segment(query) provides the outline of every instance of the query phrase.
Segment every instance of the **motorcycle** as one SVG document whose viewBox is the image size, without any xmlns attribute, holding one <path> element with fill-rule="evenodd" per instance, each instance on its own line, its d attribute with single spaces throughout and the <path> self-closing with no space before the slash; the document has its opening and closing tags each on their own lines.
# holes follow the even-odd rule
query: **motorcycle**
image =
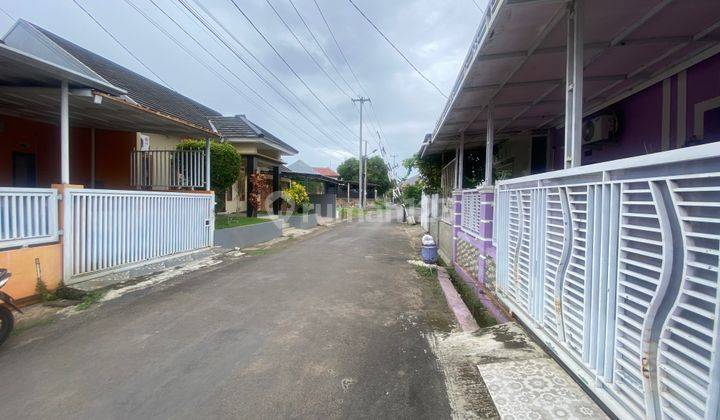
<svg viewBox="0 0 720 420">
<path fill-rule="evenodd" d="M 0 345 L 9 337 L 14 325 L 14 317 L 11 308 L 21 313 L 23 312 L 16 306 L 13 298 L 0 290 Z M 0 269 L 0 289 L 2 289 L 7 283 L 12 274 L 5 269 Z"/>
</svg>

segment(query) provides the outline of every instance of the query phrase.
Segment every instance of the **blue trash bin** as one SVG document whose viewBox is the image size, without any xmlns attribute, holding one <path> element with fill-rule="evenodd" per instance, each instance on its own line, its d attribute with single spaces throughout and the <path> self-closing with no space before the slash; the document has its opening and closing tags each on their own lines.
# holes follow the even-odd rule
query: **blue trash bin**
<svg viewBox="0 0 720 420">
<path fill-rule="evenodd" d="M 431 245 L 423 245 L 421 251 L 423 261 L 427 264 L 436 264 L 438 257 L 438 249 L 436 243 Z"/>
</svg>

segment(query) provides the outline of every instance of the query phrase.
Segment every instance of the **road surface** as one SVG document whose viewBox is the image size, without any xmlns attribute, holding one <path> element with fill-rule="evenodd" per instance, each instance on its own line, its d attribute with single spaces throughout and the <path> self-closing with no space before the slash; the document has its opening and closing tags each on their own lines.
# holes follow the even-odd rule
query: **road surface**
<svg viewBox="0 0 720 420">
<path fill-rule="evenodd" d="M 36 327 L 11 338 L 0 350 L 0 403 L 3 418 L 56 418 L 79 419 L 344 417 L 349 418 L 449 418 L 450 410 L 443 377 L 423 333 L 449 327 L 451 316 L 441 295 L 431 282 L 419 278 L 407 260 L 415 257 L 408 228 L 398 224 L 362 222 L 338 226 L 281 244 L 278 249 L 232 260 L 179 277 L 162 285 L 125 295 L 49 325 Z"/>
</svg>

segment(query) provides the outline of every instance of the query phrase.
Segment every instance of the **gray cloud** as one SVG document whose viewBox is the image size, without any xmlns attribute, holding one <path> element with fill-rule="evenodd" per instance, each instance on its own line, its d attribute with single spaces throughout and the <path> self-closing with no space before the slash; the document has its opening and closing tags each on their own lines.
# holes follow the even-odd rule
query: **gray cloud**
<svg viewBox="0 0 720 420">
<path fill-rule="evenodd" d="M 314 138 L 313 140 L 278 115 L 271 111 L 200 49 L 146 0 L 131 0 L 221 73 L 261 107 L 239 95 L 181 50 L 122 0 L 79 0 L 144 62 L 178 91 L 225 114 L 243 114 L 302 151 L 299 157 L 312 165 L 336 165 L 357 148 L 358 112 L 346 95 L 336 88 L 309 58 L 264 0 L 235 0 L 266 35 L 295 70 L 344 123 L 340 123 L 328 114 L 242 17 L 229 0 L 198 0 L 218 18 L 269 68 L 302 99 L 303 105 L 297 105 L 309 116 L 308 106 L 320 118 L 310 117 L 332 137 L 332 141 L 319 133 L 280 97 L 268 88 L 231 53 L 221 46 L 179 7 L 176 0 L 155 0 L 160 5 L 239 76 Z M 346 0 L 318 0 L 344 51 L 371 98 L 389 150 L 401 160 L 415 152 L 424 134 L 432 130 L 446 100 L 420 78 L 362 18 Z M 413 62 L 448 94 L 482 15 L 472 0 L 355 0 L 358 4 Z M 15 17 L 22 17 L 146 76 L 153 77 L 120 48 L 69 0 L 0 0 L 1 6 Z M 360 93 L 354 81 L 311 0 L 293 0 L 337 68 L 341 70 L 356 94 Z M 314 43 L 287 0 L 269 0 L 330 75 L 343 87 L 342 81 Z M 0 31 L 6 31 L 13 22 L 0 13 Z M 375 142 L 377 135 L 368 132 L 368 140 Z M 377 124 L 373 121 L 366 127 L 374 129 Z"/>
</svg>

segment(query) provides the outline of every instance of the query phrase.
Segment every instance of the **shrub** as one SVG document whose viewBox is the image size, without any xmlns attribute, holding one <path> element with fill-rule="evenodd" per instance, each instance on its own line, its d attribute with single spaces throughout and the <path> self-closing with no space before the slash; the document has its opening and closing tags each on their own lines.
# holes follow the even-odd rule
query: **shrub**
<svg viewBox="0 0 720 420">
<path fill-rule="evenodd" d="M 403 200 L 407 205 L 411 205 L 416 206 L 420 203 L 422 194 L 422 187 L 417 184 L 412 185 L 405 185 L 402 190 Z"/>
<path fill-rule="evenodd" d="M 304 186 L 300 183 L 291 181 L 290 187 L 284 190 L 285 197 L 291 203 L 289 204 L 294 204 L 296 213 L 303 213 L 306 206 L 310 201 L 309 196 Z"/>
</svg>

